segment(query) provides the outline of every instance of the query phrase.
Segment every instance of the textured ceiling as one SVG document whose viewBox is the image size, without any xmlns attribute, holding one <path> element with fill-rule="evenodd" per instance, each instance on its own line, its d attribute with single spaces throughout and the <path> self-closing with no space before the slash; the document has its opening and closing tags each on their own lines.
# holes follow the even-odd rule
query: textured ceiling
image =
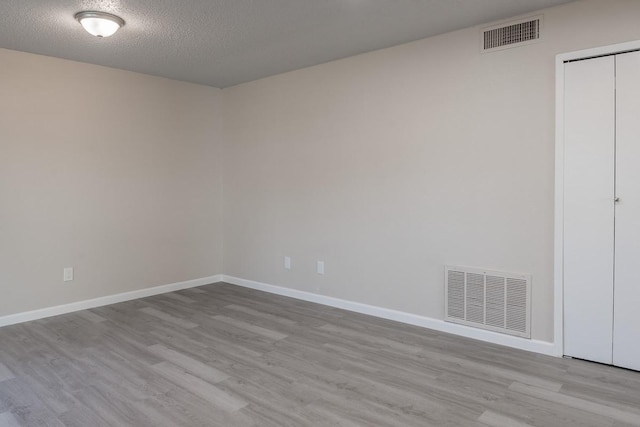
<svg viewBox="0 0 640 427">
<path fill-rule="evenodd" d="M 506 18 L 550 6 L 567 3 L 571 0 L 6 0 L 0 0 L 0 47 L 69 59 L 150 74 L 222 88 L 268 76 L 439 34 L 453 30 Z M 74 19 L 74 14 L 82 10 L 96 10 L 114 13 L 125 19 L 126 26 L 109 39 L 99 39 L 88 35 Z"/>
</svg>

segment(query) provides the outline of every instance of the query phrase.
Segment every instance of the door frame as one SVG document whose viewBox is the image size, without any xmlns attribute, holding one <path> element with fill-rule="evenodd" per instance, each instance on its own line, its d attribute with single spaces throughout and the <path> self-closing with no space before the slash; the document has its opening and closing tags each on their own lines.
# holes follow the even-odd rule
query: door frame
<svg viewBox="0 0 640 427">
<path fill-rule="evenodd" d="M 554 206 L 554 350 L 554 354 L 561 358 L 564 354 L 564 231 L 564 101 L 565 62 L 579 60 L 640 50 L 640 40 L 558 54 L 556 58 L 556 80 L 555 85 L 556 89 L 555 112 L 556 123 L 555 130 L 555 180 L 554 187 L 555 191 Z"/>
</svg>

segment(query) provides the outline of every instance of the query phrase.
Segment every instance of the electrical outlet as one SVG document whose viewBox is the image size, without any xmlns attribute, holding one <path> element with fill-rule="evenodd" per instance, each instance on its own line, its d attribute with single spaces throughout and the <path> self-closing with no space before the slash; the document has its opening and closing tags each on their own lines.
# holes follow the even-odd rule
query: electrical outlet
<svg viewBox="0 0 640 427">
<path fill-rule="evenodd" d="M 63 273 L 63 281 L 67 282 L 68 281 L 72 281 L 74 276 L 74 272 L 72 267 L 68 267 L 70 268 L 64 268 Z"/>
<path fill-rule="evenodd" d="M 284 268 L 287 270 L 291 270 L 291 258 L 289 256 L 285 256 L 284 259 Z"/>
<path fill-rule="evenodd" d="M 325 273 L 325 266 L 324 261 L 317 261 L 317 274 L 324 275 Z"/>
</svg>

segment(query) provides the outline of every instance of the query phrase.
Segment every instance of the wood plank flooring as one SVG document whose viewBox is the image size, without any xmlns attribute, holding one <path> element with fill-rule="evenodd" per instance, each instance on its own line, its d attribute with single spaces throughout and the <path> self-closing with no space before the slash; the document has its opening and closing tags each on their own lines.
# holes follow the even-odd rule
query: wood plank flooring
<svg viewBox="0 0 640 427">
<path fill-rule="evenodd" d="M 225 426 L 564 426 L 640 426 L 640 373 L 580 361 L 551 358 L 225 284 L 216 284 L 22 324 L 0 328 L 0 426 Z"/>
</svg>

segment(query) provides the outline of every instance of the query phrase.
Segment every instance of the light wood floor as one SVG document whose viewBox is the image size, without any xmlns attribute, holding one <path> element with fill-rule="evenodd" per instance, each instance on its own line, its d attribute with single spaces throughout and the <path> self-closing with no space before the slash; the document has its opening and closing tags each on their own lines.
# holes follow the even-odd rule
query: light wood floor
<svg viewBox="0 0 640 427">
<path fill-rule="evenodd" d="M 0 426 L 282 426 L 564 426 L 640 426 L 640 373 L 579 361 L 542 356 L 224 284 L 217 284 L 8 327 L 0 328 Z"/>
</svg>

